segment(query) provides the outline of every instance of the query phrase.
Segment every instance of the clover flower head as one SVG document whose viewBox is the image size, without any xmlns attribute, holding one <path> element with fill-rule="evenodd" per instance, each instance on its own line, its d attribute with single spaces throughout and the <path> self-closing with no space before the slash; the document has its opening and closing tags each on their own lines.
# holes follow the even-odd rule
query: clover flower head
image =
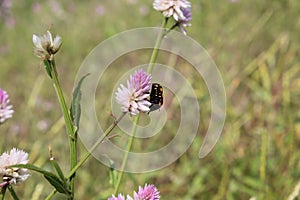
<svg viewBox="0 0 300 200">
<path fill-rule="evenodd" d="M 153 8 L 158 11 L 162 12 L 163 15 L 168 18 L 172 16 L 177 22 L 181 20 L 186 20 L 186 18 L 184 14 L 182 9 L 191 7 L 191 3 L 189 1 L 185 0 L 154 0 L 153 4 Z"/>
<path fill-rule="evenodd" d="M 4 123 L 8 118 L 11 118 L 14 111 L 12 109 L 12 105 L 9 105 L 10 100 L 9 100 L 7 92 L 1 89 L 0 90 L 0 124 Z"/>
<path fill-rule="evenodd" d="M 108 200 L 125 200 L 125 197 L 121 194 L 119 194 L 116 198 L 113 194 L 112 197 L 108 198 Z"/>
<path fill-rule="evenodd" d="M 128 195 L 126 196 L 126 200 L 158 200 L 160 199 L 159 192 L 155 186 L 151 184 L 149 185 L 145 184 L 144 188 L 140 186 L 139 185 L 139 190 L 138 192 L 134 192 L 134 198 Z M 119 194 L 118 197 L 115 197 L 113 194 L 112 197 L 108 198 L 108 200 L 125 200 L 125 197 L 121 194 Z"/>
<path fill-rule="evenodd" d="M 149 185 L 145 184 L 144 188 L 140 186 L 139 185 L 139 190 L 138 192 L 134 192 L 134 198 L 128 195 L 126 196 L 126 200 L 159 200 L 160 198 L 159 192 L 157 188 L 152 184 Z M 115 197 L 113 194 L 112 197 L 108 198 L 108 200 L 125 200 L 125 197 L 121 194 L 119 194 L 118 197 Z"/>
<path fill-rule="evenodd" d="M 181 32 L 185 35 L 186 35 L 186 32 L 185 27 L 191 26 L 190 22 L 192 19 L 192 17 L 191 8 L 189 7 L 185 8 L 183 8 L 181 9 L 183 14 L 185 18 L 184 20 L 179 20 L 178 22 L 178 26 Z"/>
<path fill-rule="evenodd" d="M 62 44 L 62 38 L 58 35 L 53 39 L 52 35 L 49 30 L 47 33 L 43 35 L 37 35 L 33 34 L 32 40 L 34 45 L 34 54 L 38 57 L 43 59 L 44 60 L 50 60 L 54 57 L 52 56 L 57 53 L 60 48 Z"/>
<path fill-rule="evenodd" d="M 24 152 L 23 150 L 19 150 L 15 148 L 12 148 L 9 153 L 3 153 L 0 157 L 0 178 L 1 176 L 3 182 L 0 185 L 2 187 L 8 184 L 19 184 L 25 181 L 30 175 L 27 171 L 27 169 L 15 167 L 10 167 L 11 165 L 22 164 L 27 164 L 29 160 L 28 159 L 28 153 Z"/>
<path fill-rule="evenodd" d="M 116 99 L 117 103 L 121 105 L 121 108 L 122 112 L 129 112 L 131 116 L 132 115 L 136 115 L 140 112 L 149 112 L 150 110 L 149 106 L 152 104 L 146 99 L 149 97 L 149 92 L 151 85 L 150 83 L 151 79 L 151 75 L 147 74 L 143 69 L 136 71 L 132 76 L 131 74 L 130 79 L 131 80 L 127 81 L 127 87 L 125 87 L 122 83 L 120 86 L 117 90 L 116 95 Z"/>
<path fill-rule="evenodd" d="M 139 185 L 139 190 L 136 194 L 136 192 L 134 192 L 134 200 L 159 200 L 160 198 L 159 192 L 157 188 L 152 184 L 149 185 L 145 184 L 144 188 L 140 186 Z"/>
</svg>

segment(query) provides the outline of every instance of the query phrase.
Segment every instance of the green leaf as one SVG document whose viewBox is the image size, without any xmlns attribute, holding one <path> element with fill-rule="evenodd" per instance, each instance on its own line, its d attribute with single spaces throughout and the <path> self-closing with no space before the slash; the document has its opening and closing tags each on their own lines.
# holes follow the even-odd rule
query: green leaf
<svg viewBox="0 0 300 200">
<path fill-rule="evenodd" d="M 56 161 L 55 159 L 51 159 L 50 161 L 55 169 L 57 173 L 60 178 L 60 180 L 62 180 L 66 186 L 66 180 L 61 169 L 59 165 Z"/>
<path fill-rule="evenodd" d="M 58 192 L 69 195 L 70 193 L 69 189 L 67 187 L 58 177 L 53 174 L 54 175 L 44 175 L 44 176 L 48 181 Z"/>
<path fill-rule="evenodd" d="M 8 186 L 5 186 L 1 188 L 0 199 L 3 200 L 4 200 L 7 187 Z"/>
<path fill-rule="evenodd" d="M 47 73 L 50 77 L 52 80 L 51 69 L 51 65 L 49 60 L 44 60 L 44 63 Z"/>
<path fill-rule="evenodd" d="M 19 199 L 16 193 L 11 185 L 9 185 L 8 188 L 14 200 L 19 200 Z"/>
<path fill-rule="evenodd" d="M 54 176 L 56 175 L 52 173 L 45 170 L 41 168 L 31 164 L 18 164 L 16 165 L 12 165 L 9 167 L 15 167 L 28 169 L 34 171 L 35 171 L 44 175 L 49 175 L 51 176 L 53 174 Z"/>
<path fill-rule="evenodd" d="M 39 167 L 35 166 L 31 164 L 19 164 L 17 165 L 12 165 L 11 167 L 25 168 L 39 173 L 43 174 L 44 176 L 48 181 L 58 192 L 63 193 L 69 195 L 70 193 L 69 187 L 68 186 L 64 181 L 60 180 L 58 176 L 57 176 L 53 173 L 47 171 Z"/>
<path fill-rule="evenodd" d="M 81 112 L 81 108 L 80 104 L 81 98 L 81 91 L 80 89 L 82 85 L 83 81 L 89 74 L 86 74 L 86 75 L 82 77 L 75 88 L 73 93 L 73 97 L 71 106 L 70 110 L 71 116 L 71 118 L 78 130 L 80 118 Z"/>
</svg>

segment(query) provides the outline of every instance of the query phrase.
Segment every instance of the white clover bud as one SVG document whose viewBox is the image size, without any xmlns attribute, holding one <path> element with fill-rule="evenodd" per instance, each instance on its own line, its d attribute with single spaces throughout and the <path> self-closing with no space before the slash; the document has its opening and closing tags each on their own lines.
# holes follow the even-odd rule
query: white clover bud
<svg viewBox="0 0 300 200">
<path fill-rule="evenodd" d="M 33 34 L 32 40 L 34 45 L 34 55 L 45 60 L 50 60 L 52 59 L 54 54 L 56 54 L 59 50 L 62 44 L 62 38 L 58 35 L 53 39 L 52 35 L 49 30 L 47 33 L 43 35 L 37 35 Z"/>
</svg>

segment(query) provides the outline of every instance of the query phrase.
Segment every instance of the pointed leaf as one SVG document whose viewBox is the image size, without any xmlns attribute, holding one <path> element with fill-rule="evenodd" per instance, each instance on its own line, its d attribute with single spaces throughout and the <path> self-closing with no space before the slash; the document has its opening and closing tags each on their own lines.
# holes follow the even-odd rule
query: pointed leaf
<svg viewBox="0 0 300 200">
<path fill-rule="evenodd" d="M 52 174 L 52 173 L 45 170 L 41 168 L 31 164 L 15 164 L 17 165 L 12 165 L 9 167 L 14 167 L 23 168 L 38 172 L 44 174 Z"/>
<path fill-rule="evenodd" d="M 55 159 L 50 159 L 51 162 L 57 173 L 60 178 L 60 180 L 62 180 L 66 186 L 66 180 L 61 169 L 59 165 Z"/>
<path fill-rule="evenodd" d="M 8 188 L 14 200 L 19 200 L 19 199 L 15 191 L 11 185 L 9 185 Z"/>
<path fill-rule="evenodd" d="M 73 95 L 72 104 L 70 109 L 71 117 L 72 121 L 74 122 L 76 127 L 78 128 L 79 127 L 79 123 L 81 112 L 81 108 L 80 104 L 81 98 L 81 91 L 80 89 L 84 79 L 90 74 L 87 74 L 81 78 L 76 87 L 74 90 Z"/>
<path fill-rule="evenodd" d="M 54 186 L 57 191 L 61 193 L 68 194 L 70 194 L 70 192 L 68 188 L 68 186 L 64 181 L 60 180 L 58 176 L 51 172 L 49 172 L 39 167 L 35 166 L 31 164 L 20 164 L 16 165 L 12 165 L 11 167 L 25 168 L 39 173 L 43 174 L 44 176 L 52 186 Z"/>
<path fill-rule="evenodd" d="M 69 189 L 68 189 L 67 185 L 64 184 L 58 177 L 54 175 L 55 176 L 49 175 L 44 175 L 44 176 L 48 181 L 58 192 L 69 195 L 70 193 Z"/>
<path fill-rule="evenodd" d="M 52 80 L 51 69 L 51 65 L 49 61 L 50 60 L 44 60 L 44 63 L 47 73 Z"/>
</svg>

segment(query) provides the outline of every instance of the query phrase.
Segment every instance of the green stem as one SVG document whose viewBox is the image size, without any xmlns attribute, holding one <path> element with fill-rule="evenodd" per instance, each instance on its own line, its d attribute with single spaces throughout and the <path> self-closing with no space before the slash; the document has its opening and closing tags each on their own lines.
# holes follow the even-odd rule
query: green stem
<svg viewBox="0 0 300 200">
<path fill-rule="evenodd" d="M 51 74 L 54 85 L 55 90 L 62 110 L 66 125 L 67 131 L 69 136 L 70 150 L 70 170 L 71 170 L 76 166 L 77 160 L 77 151 L 76 147 L 77 139 L 77 134 L 74 130 L 70 115 L 66 103 L 64 96 L 59 83 L 58 76 L 56 69 L 55 61 L 53 60 L 52 59 L 51 64 L 52 67 Z M 73 176 L 71 177 L 70 178 L 70 187 L 72 195 L 73 198 L 74 196 L 74 176 Z"/>
<path fill-rule="evenodd" d="M 260 164 L 260 170 L 259 168 L 260 174 L 260 179 L 264 186 L 261 191 L 260 194 L 260 198 L 258 199 L 265 199 L 265 195 L 266 195 L 268 189 L 268 185 L 266 183 L 266 175 L 267 157 L 267 152 L 268 134 L 268 130 L 264 129 L 261 132 L 261 147 Z"/>
<path fill-rule="evenodd" d="M 68 175 L 67 178 L 69 178 L 73 176 L 80 166 L 81 167 L 84 163 L 89 157 L 92 153 L 97 147 L 104 139 L 104 138 L 108 136 L 108 135 L 116 126 L 125 115 L 127 113 L 123 113 L 119 118 L 114 121 L 114 123 L 110 125 L 110 126 L 104 133 L 96 142 L 91 148 L 83 157 L 78 163 L 71 171 Z"/>
<path fill-rule="evenodd" d="M 265 182 L 266 174 L 266 167 L 267 151 L 268 134 L 267 130 L 263 129 L 265 130 L 262 130 L 261 135 L 261 147 L 260 164 L 260 179 L 263 183 Z"/>
<path fill-rule="evenodd" d="M 44 200 L 48 200 L 52 199 L 52 198 L 56 193 L 58 191 L 54 190 L 46 197 L 46 199 Z"/>
<path fill-rule="evenodd" d="M 19 200 L 19 199 L 16 193 L 11 185 L 9 185 L 8 188 L 14 200 Z"/>
<path fill-rule="evenodd" d="M 128 159 L 129 153 L 131 150 L 133 142 L 137 128 L 138 123 L 140 116 L 140 114 L 138 114 L 136 118 L 134 120 L 134 125 L 132 134 L 127 145 L 127 149 L 121 167 L 120 173 L 118 177 L 117 183 L 115 189 L 114 194 L 117 195 L 120 185 L 124 172 L 126 165 Z M 161 26 L 161 29 L 158 36 L 153 50 L 150 59 L 147 71 L 148 74 L 151 74 L 153 70 L 153 67 L 158 55 L 159 48 L 163 39 L 165 35 L 166 28 L 168 20 L 168 18 L 165 18 Z"/>
<path fill-rule="evenodd" d="M 119 174 L 115 190 L 114 193 L 116 197 L 120 186 L 121 181 L 123 176 L 124 170 L 126 166 L 129 154 L 131 150 L 133 142 L 137 128 L 138 122 L 139 122 L 140 114 L 138 114 L 134 119 L 134 125 L 132 135 L 130 137 L 129 141 L 127 145 L 126 153 L 123 160 L 121 167 L 120 174 Z"/>
<path fill-rule="evenodd" d="M 110 125 L 110 126 L 104 133 L 96 142 L 91 148 L 83 157 L 72 170 L 71 170 L 66 178 L 68 179 L 73 176 L 76 172 L 85 162 L 90 156 L 92 153 L 97 147 L 105 138 L 105 137 L 109 135 L 109 134 L 117 125 L 125 115 L 127 113 L 121 113 L 123 114 Z M 49 200 L 53 197 L 56 192 L 56 190 L 53 190 L 51 194 L 47 197 L 47 200 Z"/>
<path fill-rule="evenodd" d="M 161 26 L 161 29 L 157 38 L 154 49 L 153 49 L 151 57 L 149 63 L 147 71 L 148 74 L 151 74 L 153 69 L 153 66 L 157 58 L 158 53 L 160 45 L 161 45 L 162 39 L 163 39 L 165 35 L 164 32 L 165 34 L 165 30 L 168 20 L 168 18 L 165 18 Z"/>
<path fill-rule="evenodd" d="M 4 186 L 1 188 L 0 199 L 3 200 L 4 200 L 5 194 L 7 187 L 8 186 Z"/>
</svg>

